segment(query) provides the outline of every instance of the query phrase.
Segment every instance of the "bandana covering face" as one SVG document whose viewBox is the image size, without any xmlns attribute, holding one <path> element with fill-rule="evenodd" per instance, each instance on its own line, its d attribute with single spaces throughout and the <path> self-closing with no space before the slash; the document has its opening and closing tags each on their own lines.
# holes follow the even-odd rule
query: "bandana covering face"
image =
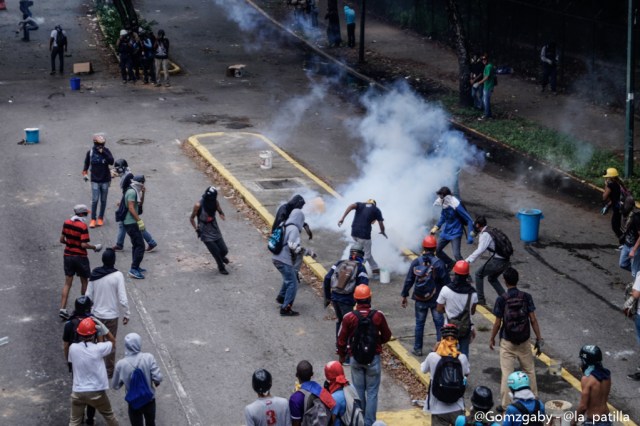
<svg viewBox="0 0 640 426">
<path fill-rule="evenodd" d="M 143 183 L 132 180 L 130 184 L 130 187 L 136 191 L 136 196 L 138 204 L 142 199 L 142 188 L 144 184 Z"/>
<path fill-rule="evenodd" d="M 450 337 L 446 337 L 441 340 L 435 352 L 442 357 L 447 356 L 451 356 L 457 358 L 460 353 L 457 348 L 458 340 Z"/>
<path fill-rule="evenodd" d="M 329 392 L 332 394 L 336 391 L 343 388 L 343 387 L 349 383 L 347 379 L 344 375 L 338 375 L 334 380 L 330 381 L 329 382 Z"/>
<path fill-rule="evenodd" d="M 215 214 L 217 207 L 217 190 L 214 186 L 210 186 L 205 192 L 202 197 L 203 201 L 203 208 L 205 212 L 206 212 L 208 216 L 213 217 Z"/>
</svg>

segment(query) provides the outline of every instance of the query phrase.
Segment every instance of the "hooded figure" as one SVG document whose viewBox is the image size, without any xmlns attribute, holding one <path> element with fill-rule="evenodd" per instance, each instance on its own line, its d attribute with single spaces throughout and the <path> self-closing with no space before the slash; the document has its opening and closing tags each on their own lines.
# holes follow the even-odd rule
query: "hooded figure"
<svg viewBox="0 0 640 426">
<path fill-rule="evenodd" d="M 120 389 L 123 384 L 128 392 L 132 374 L 137 367 L 141 370 L 151 392 L 155 395 L 155 388 L 162 382 L 163 377 L 153 355 L 149 353 L 141 352 L 141 337 L 136 333 L 130 333 L 125 336 L 125 357 L 117 362 L 111 385 L 113 389 Z M 143 416 L 146 425 L 155 424 L 155 398 L 144 406 L 138 409 L 129 406 L 129 417 L 132 424 L 142 424 Z"/>
<path fill-rule="evenodd" d="M 229 263 L 227 256 L 228 249 L 223 238 L 216 219 L 215 214 L 217 212 L 222 220 L 225 220 L 225 216 L 217 199 L 218 191 L 213 185 L 207 188 L 200 201 L 195 204 L 190 219 L 190 221 L 198 236 L 205 245 L 214 258 L 220 273 L 224 275 L 228 275 L 225 265 Z"/>
<path fill-rule="evenodd" d="M 288 202 L 281 205 L 276 212 L 275 219 L 272 226 L 271 232 L 273 233 L 277 227 L 288 219 L 291 213 L 295 209 L 302 209 L 306 202 L 302 196 L 296 193 Z M 309 237 L 309 239 L 312 239 L 312 233 L 307 223 L 304 223 L 303 226 Z"/>
</svg>

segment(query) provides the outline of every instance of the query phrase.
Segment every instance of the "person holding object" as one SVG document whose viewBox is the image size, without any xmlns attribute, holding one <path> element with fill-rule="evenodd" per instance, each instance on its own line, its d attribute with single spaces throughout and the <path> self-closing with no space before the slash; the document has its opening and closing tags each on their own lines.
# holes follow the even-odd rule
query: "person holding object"
<svg viewBox="0 0 640 426">
<path fill-rule="evenodd" d="M 213 185 L 207 188 L 200 201 L 194 205 L 190 219 L 191 224 L 195 230 L 198 237 L 205 245 L 215 260 L 220 274 L 225 275 L 229 274 L 225 266 L 230 261 L 227 257 L 228 249 L 220 231 L 215 215 L 217 211 L 221 220 L 225 220 L 225 216 L 217 199 L 218 191 Z"/>
<path fill-rule="evenodd" d="M 135 279 L 145 279 L 143 273 L 147 271 L 139 266 L 144 258 L 145 246 L 144 239 L 141 232 L 145 230 L 144 221 L 139 217 L 140 205 L 143 199 L 145 190 L 145 179 L 144 175 L 138 175 L 133 177 L 129 188 L 125 193 L 124 199 L 127 206 L 127 213 L 123 221 L 125 229 L 130 238 L 132 246 L 132 261 L 128 276 Z"/>
<path fill-rule="evenodd" d="M 89 227 L 102 226 L 104 223 L 104 214 L 106 209 L 108 192 L 111 181 L 111 175 L 110 166 L 114 164 L 114 158 L 109 149 L 105 147 L 106 139 L 103 134 L 95 134 L 93 137 L 93 147 L 86 153 L 82 174 L 85 182 L 89 181 L 88 173 L 90 169 L 90 175 L 92 194 L 92 206 L 91 219 Z M 96 220 L 96 213 L 98 206 L 98 202 L 100 202 L 100 210 Z"/>
<path fill-rule="evenodd" d="M 605 205 L 600 213 L 604 214 L 611 210 L 611 226 L 614 233 L 619 240 L 622 235 L 622 193 L 628 191 L 619 176 L 619 174 L 616 168 L 608 168 L 603 176 L 605 180 L 605 186 L 602 198 Z"/>
<path fill-rule="evenodd" d="M 439 189 L 436 193 L 438 197 L 434 203 L 434 205 L 443 207 L 438 223 L 430 230 L 431 235 L 435 235 L 439 230 L 440 233 L 436 250 L 436 256 L 444 262 L 450 271 L 456 261 L 463 260 L 461 253 L 461 242 L 462 236 L 465 231 L 464 225 L 466 224 L 468 228 L 467 233 L 467 244 L 473 244 L 473 220 L 458 198 L 452 195 L 451 190 L 445 186 Z M 452 245 L 452 249 L 455 261 L 448 256 L 443 250 L 450 242 Z"/>
</svg>

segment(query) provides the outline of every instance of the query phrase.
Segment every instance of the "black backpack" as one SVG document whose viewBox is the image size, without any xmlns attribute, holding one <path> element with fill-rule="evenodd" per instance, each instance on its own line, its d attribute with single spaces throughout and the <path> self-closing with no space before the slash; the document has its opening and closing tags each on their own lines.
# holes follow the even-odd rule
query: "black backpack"
<svg viewBox="0 0 640 426">
<path fill-rule="evenodd" d="M 485 231 L 490 235 L 493 240 L 495 248 L 494 252 L 498 255 L 508 260 L 513 254 L 514 250 L 511 242 L 504 232 L 496 228 L 487 227 Z"/>
<path fill-rule="evenodd" d="M 330 410 L 319 397 L 304 389 L 299 389 L 304 395 L 304 412 L 301 424 L 303 426 L 328 426 L 330 423 L 332 418 L 332 414 Z"/>
<path fill-rule="evenodd" d="M 123 222 L 128 212 L 128 207 L 127 203 L 125 199 L 125 195 L 123 194 L 122 198 L 118 207 L 118 208 L 115 213 L 115 221 L 118 222 Z"/>
<path fill-rule="evenodd" d="M 377 311 L 372 309 L 365 318 L 358 310 L 353 311 L 359 321 L 355 332 L 351 340 L 350 345 L 352 355 L 358 363 L 367 365 L 372 362 L 376 354 L 378 339 L 378 331 L 373 323 L 373 317 Z"/>
<path fill-rule="evenodd" d="M 503 325 L 504 337 L 509 341 L 515 344 L 519 344 L 527 341 L 530 337 L 530 326 L 529 313 L 527 308 L 526 293 L 519 291 L 514 297 L 508 297 L 507 292 L 501 296 L 505 299 L 505 305 L 503 317 Z"/>
<path fill-rule="evenodd" d="M 63 48 L 67 43 L 67 38 L 63 31 L 60 29 L 61 30 L 56 30 L 56 38 L 55 36 L 56 43 L 59 48 Z"/>
<path fill-rule="evenodd" d="M 438 400 L 448 404 L 452 404 L 459 400 L 464 394 L 466 388 L 464 376 L 461 363 L 458 357 L 444 356 L 439 360 L 431 381 L 431 392 Z"/>
<path fill-rule="evenodd" d="M 533 411 L 529 412 L 522 402 L 518 401 L 513 402 L 512 404 L 520 413 L 524 415 L 531 416 L 535 415 L 537 419 L 543 417 L 540 412 L 541 408 L 541 404 L 539 400 L 535 400 L 535 405 Z M 529 421 L 526 426 L 543 426 L 543 421 Z"/>
</svg>

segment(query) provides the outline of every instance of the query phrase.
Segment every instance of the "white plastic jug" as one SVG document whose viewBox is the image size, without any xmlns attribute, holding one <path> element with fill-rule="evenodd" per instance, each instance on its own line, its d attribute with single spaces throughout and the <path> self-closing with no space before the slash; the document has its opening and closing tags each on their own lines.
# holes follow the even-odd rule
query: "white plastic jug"
<svg viewBox="0 0 640 426">
<path fill-rule="evenodd" d="M 380 270 L 380 283 L 383 284 L 389 284 L 390 282 L 390 274 L 389 270 L 383 268 L 383 269 Z"/>
</svg>

